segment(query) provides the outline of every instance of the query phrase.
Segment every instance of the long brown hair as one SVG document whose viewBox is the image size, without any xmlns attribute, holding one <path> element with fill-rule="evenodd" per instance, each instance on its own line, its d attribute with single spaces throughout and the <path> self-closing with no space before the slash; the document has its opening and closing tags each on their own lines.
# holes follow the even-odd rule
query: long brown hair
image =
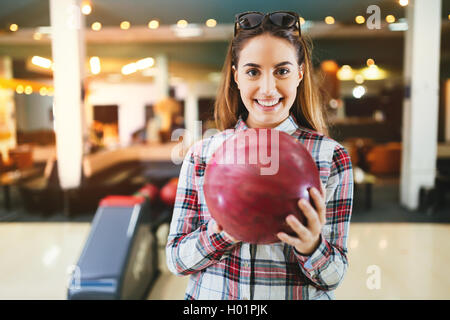
<svg viewBox="0 0 450 320">
<path fill-rule="evenodd" d="M 291 113 L 299 125 L 319 132 L 328 136 L 328 126 L 320 87 L 317 83 L 313 73 L 312 56 L 312 40 L 303 35 L 300 37 L 297 29 L 291 28 L 287 29 L 278 27 L 270 23 L 265 22 L 256 28 L 248 30 L 240 29 L 237 34 L 231 41 L 228 47 L 224 65 L 222 71 L 222 77 L 218 90 L 214 108 L 214 113 L 215 123 L 218 129 L 222 130 L 234 127 L 240 115 L 245 121 L 249 113 L 243 103 L 237 85 L 234 80 L 232 69 L 233 64 L 237 69 L 239 57 L 239 54 L 248 40 L 259 35 L 268 34 L 289 41 L 294 47 L 297 53 L 299 67 L 304 62 L 304 69 L 303 78 L 297 89 L 297 96 L 291 108 Z"/>
</svg>

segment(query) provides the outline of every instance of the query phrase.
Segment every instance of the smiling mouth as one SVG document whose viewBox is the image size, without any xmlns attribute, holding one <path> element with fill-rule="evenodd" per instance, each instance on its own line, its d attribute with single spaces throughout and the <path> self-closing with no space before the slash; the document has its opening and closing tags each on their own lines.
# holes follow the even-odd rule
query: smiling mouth
<svg viewBox="0 0 450 320">
<path fill-rule="evenodd" d="M 285 98 L 280 98 L 277 100 L 274 99 L 274 100 L 266 102 L 260 101 L 258 99 L 254 99 L 254 101 L 258 106 L 264 110 L 269 110 L 274 108 L 275 107 L 279 106 L 280 102 Z"/>
</svg>

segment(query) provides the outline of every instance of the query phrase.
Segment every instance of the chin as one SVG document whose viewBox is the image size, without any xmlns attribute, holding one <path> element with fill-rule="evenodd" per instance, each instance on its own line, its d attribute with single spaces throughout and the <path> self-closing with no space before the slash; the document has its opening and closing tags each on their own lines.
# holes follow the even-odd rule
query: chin
<svg viewBox="0 0 450 320">
<path fill-rule="evenodd" d="M 251 116 L 253 120 L 260 124 L 264 124 L 264 126 L 270 127 L 274 127 L 284 120 L 288 115 L 288 114 L 284 115 L 284 113 L 268 114 L 261 114 L 261 112 L 257 111 L 252 114 L 249 115 L 250 118 Z"/>
</svg>

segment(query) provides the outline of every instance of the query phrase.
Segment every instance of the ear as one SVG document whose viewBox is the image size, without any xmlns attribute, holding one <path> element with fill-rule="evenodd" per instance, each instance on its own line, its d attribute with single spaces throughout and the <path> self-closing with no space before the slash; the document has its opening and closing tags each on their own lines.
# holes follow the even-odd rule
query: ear
<svg viewBox="0 0 450 320">
<path fill-rule="evenodd" d="M 236 82 L 238 89 L 239 89 L 238 75 L 237 72 L 236 68 L 233 64 L 232 69 L 233 77 L 235 82 Z"/>
<path fill-rule="evenodd" d="M 299 75 L 298 86 L 303 79 L 304 72 L 305 66 L 303 62 L 299 67 Z"/>
</svg>

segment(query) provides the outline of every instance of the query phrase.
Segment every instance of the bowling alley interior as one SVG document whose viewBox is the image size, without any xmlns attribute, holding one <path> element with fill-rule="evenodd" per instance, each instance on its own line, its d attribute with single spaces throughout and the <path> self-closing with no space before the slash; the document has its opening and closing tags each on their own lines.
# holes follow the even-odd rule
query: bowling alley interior
<svg viewBox="0 0 450 320">
<path fill-rule="evenodd" d="M 177 276 L 168 270 L 165 252 L 182 163 L 188 149 L 211 129 L 217 129 L 214 119 L 214 108 L 228 46 L 233 37 L 236 14 L 248 11 L 271 12 L 284 10 L 298 12 L 302 35 L 310 37 L 313 44 L 313 74 L 323 92 L 330 137 L 345 147 L 351 159 L 354 183 L 352 210 L 347 244 L 349 265 L 343 280 L 335 291 L 336 300 L 450 300 L 450 277 L 447 271 L 450 260 L 450 2 L 438 0 L 261 1 L 175 0 L 2 0 L 0 6 L 0 232 L 0 300 L 136 299 L 153 300 L 183 300 L 190 276 Z"/>
</svg>

